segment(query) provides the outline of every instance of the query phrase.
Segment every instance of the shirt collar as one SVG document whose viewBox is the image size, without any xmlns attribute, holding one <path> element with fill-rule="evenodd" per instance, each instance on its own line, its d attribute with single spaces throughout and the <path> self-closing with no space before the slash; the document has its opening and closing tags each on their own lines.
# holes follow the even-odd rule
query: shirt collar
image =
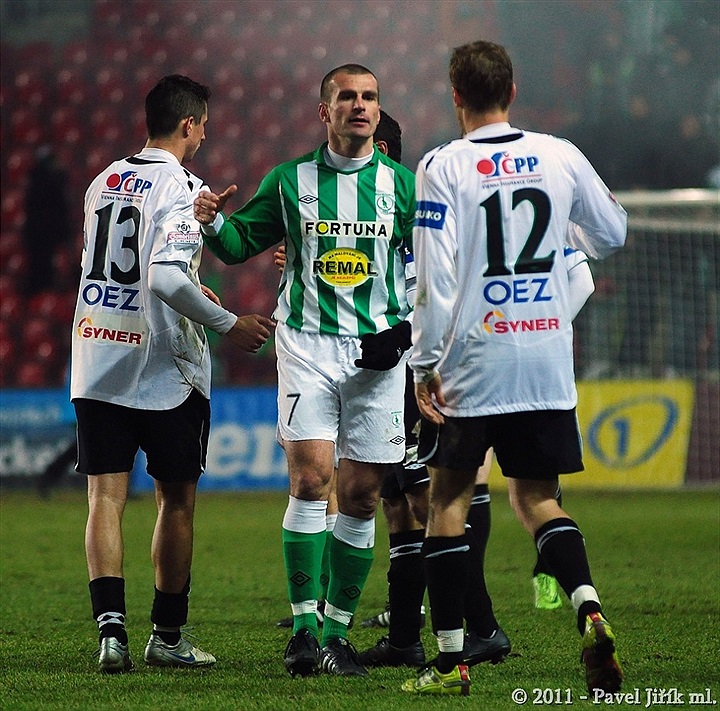
<svg viewBox="0 0 720 711">
<path fill-rule="evenodd" d="M 326 141 L 315 151 L 314 156 L 315 162 L 319 165 L 327 167 L 329 169 L 339 173 L 344 171 L 339 171 L 335 168 L 327 163 L 325 159 L 325 151 L 328 146 L 328 142 Z M 378 161 L 378 156 L 380 152 L 377 145 L 373 144 L 373 153 L 370 161 L 357 170 L 347 172 L 347 174 L 358 172 L 376 164 Z"/>
<path fill-rule="evenodd" d="M 519 133 L 518 129 L 513 128 L 508 122 L 499 122 L 486 125 L 473 130 L 465 135 L 464 138 L 469 139 L 478 139 L 501 136 L 511 133 Z"/>
<path fill-rule="evenodd" d="M 149 160 L 168 162 L 174 163 L 180 166 L 180 162 L 176 156 L 165 149 L 144 147 L 139 153 L 135 154 L 137 157 Z"/>
</svg>

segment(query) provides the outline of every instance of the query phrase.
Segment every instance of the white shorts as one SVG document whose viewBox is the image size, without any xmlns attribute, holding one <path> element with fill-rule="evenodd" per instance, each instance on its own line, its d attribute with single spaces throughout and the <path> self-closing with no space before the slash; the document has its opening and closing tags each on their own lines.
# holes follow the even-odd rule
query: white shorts
<svg viewBox="0 0 720 711">
<path fill-rule="evenodd" d="M 278 371 L 278 431 L 283 440 L 300 441 L 316 439 L 336 442 L 336 457 L 371 463 L 396 463 L 404 460 L 405 440 L 403 424 L 405 376 L 405 358 L 391 371 L 374 371 L 356 367 L 353 362 L 361 357 L 360 340 L 356 338 L 301 332 L 278 322 L 275 333 Z"/>
</svg>

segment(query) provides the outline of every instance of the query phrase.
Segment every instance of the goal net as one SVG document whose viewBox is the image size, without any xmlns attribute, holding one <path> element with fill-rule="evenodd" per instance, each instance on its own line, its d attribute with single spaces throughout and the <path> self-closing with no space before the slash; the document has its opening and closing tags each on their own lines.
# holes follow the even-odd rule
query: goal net
<svg viewBox="0 0 720 711">
<path fill-rule="evenodd" d="M 616 195 L 629 214 L 626 248 L 604 261 L 590 263 L 597 289 L 576 320 L 576 366 L 578 381 L 692 381 L 694 398 L 686 483 L 720 483 L 720 361 L 718 348 L 720 275 L 720 191 L 702 190 L 679 190 L 663 192 L 629 192 Z"/>
</svg>

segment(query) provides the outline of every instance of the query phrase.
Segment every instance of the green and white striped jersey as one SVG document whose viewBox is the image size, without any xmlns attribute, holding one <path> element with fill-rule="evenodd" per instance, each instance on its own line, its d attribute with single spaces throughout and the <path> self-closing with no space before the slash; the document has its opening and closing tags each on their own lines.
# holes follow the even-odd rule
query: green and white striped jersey
<svg viewBox="0 0 720 711">
<path fill-rule="evenodd" d="M 279 287 L 275 318 L 300 331 L 355 337 L 384 330 L 404 320 L 410 311 L 406 298 L 404 262 L 405 248 L 412 252 L 412 231 L 415 214 L 414 176 L 412 172 L 387 157 L 375 147 L 372 160 L 360 169 L 343 173 L 325 162 L 325 144 L 313 152 L 277 166 L 262 181 L 255 195 L 242 207 L 226 218 L 219 230 L 203 227 L 205 242 L 211 251 L 227 264 L 242 262 L 283 240 L 287 249 L 287 262 Z"/>
</svg>

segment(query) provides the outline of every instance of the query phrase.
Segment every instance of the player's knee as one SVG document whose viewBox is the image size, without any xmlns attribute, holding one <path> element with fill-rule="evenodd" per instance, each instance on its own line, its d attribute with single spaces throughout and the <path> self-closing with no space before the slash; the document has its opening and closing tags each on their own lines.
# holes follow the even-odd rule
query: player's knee
<svg viewBox="0 0 720 711">
<path fill-rule="evenodd" d="M 428 505 L 427 490 L 424 496 L 408 496 L 408 502 L 411 515 L 416 521 L 424 526 L 427 524 L 428 512 Z"/>
<path fill-rule="evenodd" d="M 382 507 L 387 523 L 389 533 L 397 533 L 409 530 L 413 528 L 414 520 L 409 504 L 404 497 L 399 498 L 387 499 L 382 498 Z"/>
<path fill-rule="evenodd" d="M 376 512 L 379 497 L 376 492 L 370 491 L 361 491 L 355 490 L 348 495 L 348 491 L 338 500 L 340 511 L 346 515 L 361 519 L 368 519 L 373 518 Z"/>
</svg>

